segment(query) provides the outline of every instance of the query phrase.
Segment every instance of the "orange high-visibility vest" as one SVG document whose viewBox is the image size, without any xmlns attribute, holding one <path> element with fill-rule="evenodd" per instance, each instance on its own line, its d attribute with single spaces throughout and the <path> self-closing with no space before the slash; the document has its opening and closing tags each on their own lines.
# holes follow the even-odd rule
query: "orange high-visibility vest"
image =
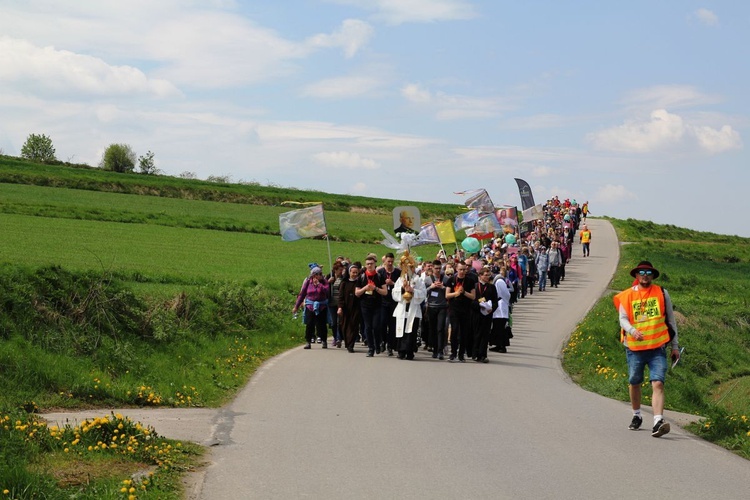
<svg viewBox="0 0 750 500">
<path fill-rule="evenodd" d="M 666 312 L 664 294 L 661 288 L 657 285 L 652 284 L 647 293 L 634 287 L 628 289 L 616 295 L 613 300 L 618 313 L 620 305 L 624 307 L 628 315 L 629 322 L 643 334 L 643 340 L 637 340 L 628 333 L 624 336 L 625 346 L 634 351 L 658 348 L 670 341 L 669 333 L 666 321 Z"/>
</svg>

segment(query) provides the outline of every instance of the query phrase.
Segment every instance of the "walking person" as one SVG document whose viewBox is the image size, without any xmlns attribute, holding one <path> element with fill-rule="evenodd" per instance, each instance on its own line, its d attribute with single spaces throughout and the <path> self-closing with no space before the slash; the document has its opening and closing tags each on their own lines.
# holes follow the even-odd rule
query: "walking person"
<svg viewBox="0 0 750 500">
<path fill-rule="evenodd" d="M 426 297 L 426 291 L 422 277 L 415 272 L 416 262 L 407 250 L 400 259 L 401 277 L 396 281 L 392 293 L 393 299 L 398 303 L 393 314 L 396 319 L 396 348 L 398 352 L 398 358 L 412 360 L 417 349 L 417 337 L 420 319 L 422 318 L 422 304 Z"/>
<path fill-rule="evenodd" d="M 583 253 L 583 257 L 590 256 L 590 250 L 591 232 L 588 228 L 586 224 L 582 224 L 582 229 L 579 235 L 579 240 L 582 245 Z"/>
<path fill-rule="evenodd" d="M 456 273 L 446 283 L 446 296 L 449 300 L 449 314 L 451 329 L 451 353 L 448 361 L 454 361 L 457 357 L 460 362 L 464 362 L 466 351 L 471 355 L 472 349 L 471 304 L 475 297 L 476 279 L 467 272 L 467 265 L 460 261 L 456 266 Z"/>
<path fill-rule="evenodd" d="M 385 254 L 382 267 L 377 271 L 381 282 L 385 284 L 386 290 L 386 294 L 381 296 L 381 304 L 377 326 L 380 332 L 381 340 L 381 349 L 386 348 L 389 356 L 393 356 L 393 351 L 395 347 L 396 337 L 395 338 L 396 322 L 393 313 L 396 307 L 397 303 L 392 296 L 392 292 L 395 284 L 401 274 L 401 270 L 394 265 L 395 255 L 390 252 Z"/>
<path fill-rule="evenodd" d="M 560 280 L 560 268 L 562 264 L 563 258 L 558 246 L 558 242 L 553 240 L 547 253 L 549 262 L 548 268 L 548 272 L 550 279 L 550 286 L 557 288 Z"/>
<path fill-rule="evenodd" d="M 446 332 L 448 303 L 446 297 L 446 289 L 441 272 L 441 261 L 436 259 L 433 263 L 433 275 L 425 279 L 425 284 L 427 295 L 427 314 L 430 325 L 430 344 L 433 349 L 432 357 L 440 360 L 444 360 L 444 351 L 446 336 Z"/>
<path fill-rule="evenodd" d="M 664 385 L 667 368 L 667 352 L 671 352 L 671 361 L 676 362 L 680 356 L 676 324 L 671 300 L 666 290 L 652 283 L 661 274 L 647 261 L 641 261 L 630 273 L 639 283 L 614 296 L 614 303 L 619 315 L 621 329 L 621 341 L 625 347 L 629 374 L 629 393 L 633 415 L 629 430 L 639 430 L 643 420 L 641 413 L 641 385 L 644 379 L 644 368 L 648 365 L 652 392 L 652 405 L 654 421 L 652 436 L 660 437 L 670 431 L 670 424 L 664 419 L 663 412 L 665 398 Z"/>
<path fill-rule="evenodd" d="M 307 344 L 303 349 L 311 349 L 311 344 L 315 342 L 315 332 L 321 340 L 322 348 L 327 349 L 327 324 L 329 287 L 328 283 L 324 278 L 320 267 L 313 267 L 311 271 L 310 276 L 304 283 L 298 295 L 296 303 L 292 310 L 294 315 L 304 302 L 304 311 L 305 335 Z"/>
<path fill-rule="evenodd" d="M 510 344 L 510 338 L 507 326 L 510 313 L 510 293 L 505 278 L 505 269 L 503 268 L 493 281 L 498 299 L 498 306 L 493 313 L 492 331 L 491 335 L 493 339 L 494 346 L 491 350 L 502 353 L 507 353 L 507 348 Z"/>
<path fill-rule="evenodd" d="M 356 262 L 349 266 L 348 273 L 349 277 L 340 283 L 337 303 L 338 307 L 337 311 L 337 315 L 339 319 L 339 329 L 344 340 L 345 346 L 349 353 L 353 353 L 355 344 L 358 336 L 361 323 L 361 311 L 359 302 L 359 298 L 356 291 L 359 286 L 360 263 Z"/>
<path fill-rule="evenodd" d="M 536 264 L 539 277 L 539 291 L 543 291 L 546 290 L 547 279 L 547 275 L 549 267 L 549 257 L 545 247 L 540 245 L 539 250 L 536 254 Z"/>
<path fill-rule="evenodd" d="M 373 254 L 367 256 L 365 263 L 365 269 L 364 273 L 360 274 L 360 287 L 356 290 L 357 295 L 360 299 L 361 314 L 364 325 L 364 335 L 367 342 L 368 350 L 367 357 L 373 357 L 376 353 L 380 355 L 381 349 L 381 342 L 380 331 L 375 327 L 382 303 L 381 297 L 387 293 L 385 285 L 376 270 L 376 256 Z"/>
<path fill-rule="evenodd" d="M 492 326 L 493 314 L 498 306 L 498 297 L 496 289 L 492 282 L 492 273 L 490 268 L 486 266 L 479 271 L 479 281 L 475 288 L 475 294 L 476 298 L 474 302 L 473 315 L 473 331 L 474 335 L 472 359 L 478 362 L 485 363 L 489 362 L 487 357 L 488 343 Z"/>
<path fill-rule="evenodd" d="M 337 348 L 341 348 L 343 338 L 339 327 L 338 306 L 339 291 L 341 283 L 344 281 L 344 265 L 337 261 L 333 265 L 332 270 L 332 274 L 328 279 L 330 290 L 330 295 L 328 307 L 328 320 L 331 327 L 332 340 Z"/>
</svg>

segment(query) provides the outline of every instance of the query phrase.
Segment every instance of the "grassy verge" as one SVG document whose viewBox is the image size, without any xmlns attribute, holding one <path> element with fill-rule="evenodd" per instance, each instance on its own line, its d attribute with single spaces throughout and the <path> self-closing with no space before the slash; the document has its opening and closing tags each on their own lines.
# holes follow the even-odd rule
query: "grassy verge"
<svg viewBox="0 0 750 500">
<path fill-rule="evenodd" d="M 572 335 L 563 353 L 563 365 L 572 378 L 586 389 L 627 402 L 627 363 L 617 336 L 619 327 L 612 303 L 613 291 L 627 288 L 633 281 L 627 272 L 641 260 L 650 260 L 662 273 L 657 283 L 668 289 L 675 306 L 681 345 L 685 347 L 684 359 L 667 374 L 667 408 L 703 416 L 701 423 L 690 427 L 691 431 L 750 459 L 750 307 L 750 241 L 745 238 L 701 233 L 668 226 L 660 226 L 649 222 L 612 220 L 620 239 L 630 243 L 621 247 L 621 261 L 610 293 L 601 299 Z M 644 383 L 644 404 L 650 404 L 650 386 Z"/>
<path fill-rule="evenodd" d="M 180 473 L 195 467 L 203 453 L 203 448 L 194 444 L 172 441 L 157 435 L 153 428 L 144 427 L 121 415 L 114 415 L 85 421 L 74 427 L 59 428 L 47 425 L 27 412 L 0 412 L 0 458 L 4 465 L 0 470 L 0 490 L 3 498 L 16 499 L 32 498 L 61 499 L 165 499 L 181 497 Z"/>
</svg>

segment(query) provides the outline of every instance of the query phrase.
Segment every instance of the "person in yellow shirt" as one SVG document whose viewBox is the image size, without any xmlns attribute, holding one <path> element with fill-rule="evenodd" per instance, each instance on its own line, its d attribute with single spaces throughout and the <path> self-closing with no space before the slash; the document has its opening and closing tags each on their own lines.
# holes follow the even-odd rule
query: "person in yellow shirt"
<svg viewBox="0 0 750 500">
<path fill-rule="evenodd" d="M 583 247 L 583 257 L 590 256 L 590 250 L 591 232 L 588 228 L 586 224 L 582 224 L 582 229 L 579 234 L 579 240 Z"/>
</svg>

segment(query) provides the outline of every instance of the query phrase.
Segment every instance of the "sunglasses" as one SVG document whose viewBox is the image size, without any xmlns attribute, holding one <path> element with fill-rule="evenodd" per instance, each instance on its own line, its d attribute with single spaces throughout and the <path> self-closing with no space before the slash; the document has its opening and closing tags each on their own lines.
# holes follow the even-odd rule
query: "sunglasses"
<svg viewBox="0 0 750 500">
<path fill-rule="evenodd" d="M 640 270 L 638 273 L 639 275 L 644 276 L 650 276 L 654 273 L 650 270 Z"/>
</svg>

